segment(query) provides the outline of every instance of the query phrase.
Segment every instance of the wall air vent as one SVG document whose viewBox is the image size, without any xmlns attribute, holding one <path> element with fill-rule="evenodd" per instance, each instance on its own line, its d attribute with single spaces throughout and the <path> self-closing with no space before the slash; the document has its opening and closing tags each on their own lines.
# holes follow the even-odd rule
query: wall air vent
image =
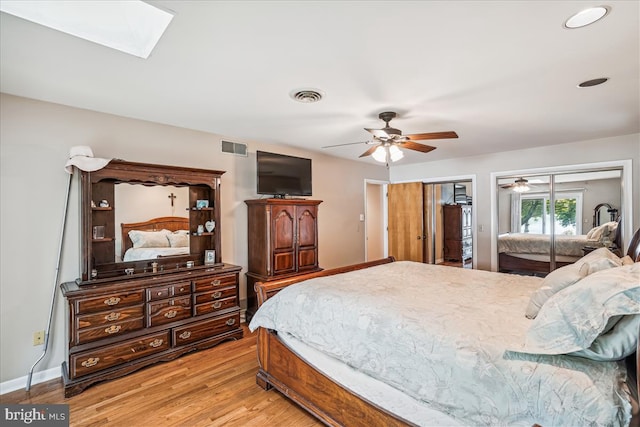
<svg viewBox="0 0 640 427">
<path fill-rule="evenodd" d="M 247 145 L 245 144 L 226 141 L 222 140 L 221 143 L 221 149 L 223 153 L 235 154 L 236 155 L 243 156 L 247 157 L 248 155 Z"/>
</svg>

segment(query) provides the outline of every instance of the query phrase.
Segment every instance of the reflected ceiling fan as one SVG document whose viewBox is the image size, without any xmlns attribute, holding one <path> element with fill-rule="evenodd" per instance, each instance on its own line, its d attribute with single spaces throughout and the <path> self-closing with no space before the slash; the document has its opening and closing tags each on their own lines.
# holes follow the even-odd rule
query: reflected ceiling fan
<svg viewBox="0 0 640 427">
<path fill-rule="evenodd" d="M 379 114 L 379 118 L 385 122 L 385 127 L 381 129 L 373 129 L 365 128 L 365 130 L 371 133 L 373 137 L 372 141 L 340 144 L 322 147 L 325 148 L 366 143 L 364 144 L 375 145 L 358 157 L 365 157 L 371 155 L 375 160 L 383 163 L 388 162 L 389 158 L 393 162 L 399 160 L 404 156 L 400 148 L 403 148 L 426 153 L 436 149 L 435 147 L 415 142 L 421 140 L 444 139 L 458 138 L 456 132 L 451 131 L 424 133 L 403 135 L 401 130 L 390 127 L 389 122 L 398 115 L 396 112 L 383 112 Z"/>
<path fill-rule="evenodd" d="M 521 177 L 514 181 L 510 184 L 504 184 L 499 187 L 507 190 L 511 190 L 517 193 L 525 193 L 535 187 L 530 184 L 528 179 Z M 535 182 L 539 182 L 538 180 L 534 180 Z"/>
</svg>

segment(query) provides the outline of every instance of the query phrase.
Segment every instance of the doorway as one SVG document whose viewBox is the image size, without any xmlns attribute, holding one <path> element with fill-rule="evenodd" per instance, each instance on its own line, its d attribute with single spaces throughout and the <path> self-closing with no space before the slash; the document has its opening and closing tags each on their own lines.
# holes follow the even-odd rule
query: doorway
<svg viewBox="0 0 640 427">
<path fill-rule="evenodd" d="M 409 260 L 419 262 L 469 268 L 473 266 L 473 214 L 472 210 L 473 190 L 473 180 L 461 179 L 456 181 L 414 182 L 391 184 L 387 188 L 389 254 L 400 260 Z"/>
</svg>

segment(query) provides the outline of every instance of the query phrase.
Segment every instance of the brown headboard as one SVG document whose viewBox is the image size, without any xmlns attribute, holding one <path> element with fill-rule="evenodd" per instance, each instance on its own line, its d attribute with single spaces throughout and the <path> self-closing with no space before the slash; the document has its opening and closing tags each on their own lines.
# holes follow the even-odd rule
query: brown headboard
<svg viewBox="0 0 640 427">
<path fill-rule="evenodd" d="M 122 241 L 121 256 L 124 260 L 124 255 L 127 249 L 133 247 L 133 244 L 130 239 L 128 234 L 130 230 L 151 231 L 158 231 L 164 229 L 172 231 L 183 230 L 189 230 L 189 219 L 185 217 L 157 217 L 144 222 L 134 223 L 121 223 L 121 231 Z"/>
<path fill-rule="evenodd" d="M 627 255 L 628 255 L 636 262 L 640 262 L 640 229 L 638 229 L 635 233 L 632 239 L 628 248 Z"/>
</svg>

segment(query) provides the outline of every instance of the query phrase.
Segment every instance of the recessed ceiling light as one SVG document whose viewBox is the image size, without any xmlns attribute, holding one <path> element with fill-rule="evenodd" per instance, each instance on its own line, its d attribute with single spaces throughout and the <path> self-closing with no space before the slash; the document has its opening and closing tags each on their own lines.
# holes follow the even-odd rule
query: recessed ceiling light
<svg viewBox="0 0 640 427">
<path fill-rule="evenodd" d="M 302 103 L 314 103 L 320 101 L 323 97 L 323 92 L 317 89 L 307 88 L 297 89 L 290 92 L 290 97 L 295 100 Z"/>
<path fill-rule="evenodd" d="M 610 79 L 602 77 L 604 78 L 598 78 L 585 81 L 579 84 L 578 83 L 578 87 L 583 88 L 595 86 L 602 84 L 608 81 Z"/>
<path fill-rule="evenodd" d="M 1 11 L 38 24 L 145 59 L 148 57 L 173 18 L 173 14 L 139 0 L 123 1 L 111 1 L 97 0 L 93 1 L 41 0 L 36 1 L 26 0 L 22 1 L 2 0 L 0 6 Z"/>
<path fill-rule="evenodd" d="M 605 16 L 610 10 L 610 6 L 599 6 L 586 9 L 572 16 L 565 21 L 564 27 L 570 29 L 580 28 L 591 24 L 599 20 Z"/>
</svg>

